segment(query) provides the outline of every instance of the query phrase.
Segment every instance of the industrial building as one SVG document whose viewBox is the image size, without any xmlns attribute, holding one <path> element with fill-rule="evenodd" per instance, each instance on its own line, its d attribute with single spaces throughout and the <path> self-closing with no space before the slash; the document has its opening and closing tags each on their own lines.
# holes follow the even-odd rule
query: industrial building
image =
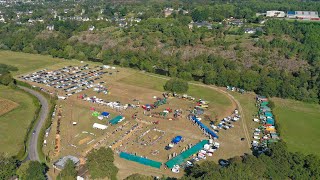
<svg viewBox="0 0 320 180">
<path fill-rule="evenodd" d="M 319 15 L 317 11 L 289 11 L 287 12 L 287 16 L 288 18 L 299 19 L 318 19 L 319 17 Z"/>
</svg>

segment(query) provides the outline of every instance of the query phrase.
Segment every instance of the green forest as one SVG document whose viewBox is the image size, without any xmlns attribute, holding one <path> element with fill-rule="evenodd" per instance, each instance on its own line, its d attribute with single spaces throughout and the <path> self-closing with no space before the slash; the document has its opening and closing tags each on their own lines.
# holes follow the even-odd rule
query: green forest
<svg viewBox="0 0 320 180">
<path fill-rule="evenodd" d="M 235 1 L 231 3 L 223 1 L 166 1 L 159 3 L 149 0 L 147 4 L 139 1 L 127 4 L 108 4 L 98 1 L 91 4 L 85 2 L 80 4 L 71 14 L 72 15 L 84 8 L 87 15 L 94 17 L 98 16 L 96 7 L 103 7 L 103 16 L 112 19 L 108 21 L 97 21 L 83 22 L 68 20 L 63 21 L 49 16 L 47 12 L 40 9 L 35 9 L 32 18 L 43 17 L 48 23 L 35 23 L 31 25 L 20 24 L 29 18 L 20 19 L 20 23 L 0 23 L 0 48 L 4 50 L 20 51 L 28 53 L 47 54 L 60 58 L 99 61 L 105 64 L 114 64 L 183 79 L 188 81 L 192 80 L 201 81 L 207 84 L 214 84 L 218 86 L 233 86 L 271 97 L 275 96 L 285 98 L 290 98 L 310 102 L 319 103 L 320 95 L 320 35 L 320 23 L 293 21 L 281 19 L 266 19 L 263 25 L 259 24 L 264 18 L 260 16 L 256 17 L 255 13 L 273 9 L 284 10 L 315 10 L 320 11 L 320 3 L 315 1 L 302 2 L 293 0 L 269 1 Z M 130 17 L 142 18 L 140 22 L 124 28 L 118 27 L 116 22 L 111 21 L 115 18 Z M 196 22 L 207 21 L 212 22 L 212 30 L 204 27 L 188 29 L 188 24 L 192 21 Z M 224 20 L 231 17 L 238 18 L 244 21 L 244 27 L 234 27 Z M 258 31 L 252 35 L 243 34 L 246 27 L 261 27 L 264 31 Z M 165 7 L 181 9 L 165 18 L 162 12 Z M 30 9 L 30 7 L 22 5 L 5 11 Z M 48 24 L 54 25 L 54 31 L 45 30 Z M 52 2 L 52 7 L 61 8 L 61 4 Z M 88 27 L 94 25 L 97 29 L 93 31 L 88 31 Z M 36 5 L 32 8 L 46 7 L 46 4 Z M 189 10 L 188 14 L 183 14 L 183 10 Z"/>
</svg>

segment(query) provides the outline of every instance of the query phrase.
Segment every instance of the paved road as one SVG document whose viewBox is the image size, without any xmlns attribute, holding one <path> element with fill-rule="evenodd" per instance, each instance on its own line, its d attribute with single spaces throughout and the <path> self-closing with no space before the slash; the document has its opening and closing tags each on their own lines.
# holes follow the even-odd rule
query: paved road
<svg viewBox="0 0 320 180">
<path fill-rule="evenodd" d="M 251 148 L 249 132 L 248 131 L 247 125 L 245 119 L 245 115 L 243 111 L 243 109 L 241 105 L 238 100 L 234 98 L 231 94 L 226 91 L 225 91 L 214 86 L 201 84 L 199 83 L 194 83 L 190 82 L 188 83 L 197 86 L 206 87 L 212 89 L 213 89 L 220 92 L 224 94 L 232 101 L 236 104 L 240 114 L 241 114 L 241 119 L 242 125 L 244 132 L 247 143 L 249 148 Z M 171 78 L 165 77 L 163 77 L 151 74 L 145 73 L 143 73 L 149 76 L 155 77 L 158 78 L 167 80 Z"/>
<path fill-rule="evenodd" d="M 32 131 L 35 131 L 35 134 L 32 134 L 32 135 L 27 148 L 27 154 L 28 152 L 27 160 L 38 161 L 40 161 L 37 149 L 37 145 L 40 131 L 45 122 L 46 118 L 48 117 L 49 111 L 49 107 L 47 99 L 40 93 L 34 90 L 21 86 L 18 87 L 33 95 L 40 101 L 41 107 L 37 122 Z M 51 180 L 50 176 L 47 175 L 48 179 Z"/>
</svg>

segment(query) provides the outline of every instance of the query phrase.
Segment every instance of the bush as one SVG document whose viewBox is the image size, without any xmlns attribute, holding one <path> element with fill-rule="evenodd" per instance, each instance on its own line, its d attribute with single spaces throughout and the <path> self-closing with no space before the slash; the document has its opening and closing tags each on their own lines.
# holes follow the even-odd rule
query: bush
<svg viewBox="0 0 320 180">
<path fill-rule="evenodd" d="M 167 92 L 168 91 L 179 93 L 183 93 L 187 92 L 189 87 L 187 82 L 183 80 L 174 78 L 175 79 L 172 79 L 168 80 L 164 86 L 164 88 Z"/>
</svg>

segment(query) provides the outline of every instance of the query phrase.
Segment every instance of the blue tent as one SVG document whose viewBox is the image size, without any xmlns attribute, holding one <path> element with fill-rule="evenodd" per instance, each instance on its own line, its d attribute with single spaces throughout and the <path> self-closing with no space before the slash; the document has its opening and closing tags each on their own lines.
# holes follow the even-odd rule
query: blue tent
<svg viewBox="0 0 320 180">
<path fill-rule="evenodd" d="M 107 117 L 105 116 L 109 116 L 111 114 L 107 112 L 102 112 L 101 115 Z"/>
<path fill-rule="evenodd" d="M 202 129 L 204 129 L 206 133 L 207 133 L 214 138 L 217 139 L 219 138 L 216 133 L 215 133 L 210 129 L 206 126 L 200 121 L 195 117 L 197 116 L 193 116 L 192 119 L 195 123 L 199 125 Z"/>
<path fill-rule="evenodd" d="M 182 136 L 176 136 L 171 142 L 175 144 L 179 143 L 182 139 Z"/>
<path fill-rule="evenodd" d="M 274 126 L 275 123 L 273 118 L 267 118 L 266 124 L 270 124 L 270 125 Z"/>
<path fill-rule="evenodd" d="M 273 116 L 272 112 L 268 111 L 266 111 L 265 114 L 265 116 L 269 117 L 273 117 Z"/>
</svg>

